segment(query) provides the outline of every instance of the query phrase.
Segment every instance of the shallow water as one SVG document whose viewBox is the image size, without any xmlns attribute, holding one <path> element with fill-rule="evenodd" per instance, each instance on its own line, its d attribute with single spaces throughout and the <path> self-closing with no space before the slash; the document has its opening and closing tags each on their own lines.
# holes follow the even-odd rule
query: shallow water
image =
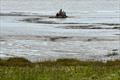
<svg viewBox="0 0 120 80">
<path fill-rule="evenodd" d="M 0 50 L 0 57 L 2 58 L 19 56 L 20 57 L 24 57 L 31 60 L 32 61 L 40 61 L 44 60 L 53 59 L 52 60 L 60 58 L 76 58 L 82 60 L 111 60 L 120 59 L 120 48 L 119 44 L 120 30 L 120 21 L 119 17 L 120 12 L 119 5 L 119 0 L 66 0 L 56 0 L 50 1 L 52 0 L 25 0 L 27 1 L 19 0 L 0 0 L 1 3 L 0 8 L 1 6 L 0 17 L 0 34 L 0 43 L 1 47 Z M 60 8 L 64 9 L 69 17 L 65 19 L 61 19 L 49 18 L 50 16 L 54 16 L 59 9 L 62 9 Z M 116 53 L 116 55 L 113 55 L 109 56 L 109 54 L 114 54 L 112 53 Z M 116 49 L 116 51 L 113 50 Z"/>
</svg>

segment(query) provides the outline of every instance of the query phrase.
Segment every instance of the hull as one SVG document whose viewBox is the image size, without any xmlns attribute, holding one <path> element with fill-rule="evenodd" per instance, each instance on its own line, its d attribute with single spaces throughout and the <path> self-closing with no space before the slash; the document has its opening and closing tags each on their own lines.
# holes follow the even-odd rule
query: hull
<svg viewBox="0 0 120 80">
<path fill-rule="evenodd" d="M 67 18 L 69 16 L 50 16 L 52 17 L 48 17 L 51 18 Z"/>
</svg>

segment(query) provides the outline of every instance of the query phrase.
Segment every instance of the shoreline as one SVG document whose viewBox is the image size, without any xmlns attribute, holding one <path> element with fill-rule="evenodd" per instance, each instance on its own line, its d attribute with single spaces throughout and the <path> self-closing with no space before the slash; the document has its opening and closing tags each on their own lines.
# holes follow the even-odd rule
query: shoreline
<svg viewBox="0 0 120 80">
<path fill-rule="evenodd" d="M 120 78 L 120 60 L 112 61 L 108 61 L 107 63 L 99 62 L 100 61 L 94 62 L 90 61 L 84 62 L 86 61 L 81 61 L 74 59 L 59 59 L 56 61 L 48 61 L 32 63 L 27 60 L 23 58 L 11 58 L 11 59 L 4 61 L 6 60 L 0 60 L 0 79 L 3 80 L 36 80 L 72 80 L 70 79 L 77 80 L 89 80 L 87 79 L 94 80 L 119 80 Z"/>
<path fill-rule="evenodd" d="M 0 57 L 0 66 L 15 66 L 13 67 L 20 66 L 31 66 L 38 65 L 51 66 L 56 65 L 71 66 L 86 66 L 90 65 L 101 66 L 120 66 L 120 60 L 108 61 L 104 62 L 98 61 L 88 61 L 90 60 L 86 61 L 82 61 L 77 59 L 71 58 L 67 59 L 69 58 L 58 59 L 54 60 L 55 61 L 49 60 L 36 62 L 32 62 L 27 59 L 26 59 L 22 57 L 13 57 L 6 59 L 1 59 Z"/>
</svg>

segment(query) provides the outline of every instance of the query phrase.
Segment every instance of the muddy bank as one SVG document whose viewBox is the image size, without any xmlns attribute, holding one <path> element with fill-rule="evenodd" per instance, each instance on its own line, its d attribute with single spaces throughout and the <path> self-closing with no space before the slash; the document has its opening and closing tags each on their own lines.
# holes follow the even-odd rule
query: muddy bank
<svg viewBox="0 0 120 80">
<path fill-rule="evenodd" d="M 114 27 L 116 26 L 110 27 L 101 27 L 94 25 L 84 25 L 76 26 L 72 25 L 74 26 L 66 26 L 63 28 L 68 29 L 120 29 L 120 24 L 119 27 Z M 104 25 L 103 24 L 103 26 L 104 26 Z M 60 28 L 60 27 L 59 26 L 59 28 Z"/>
<path fill-rule="evenodd" d="M 49 17 L 49 15 L 40 15 L 37 13 L 24 12 L 15 12 L 3 13 L 0 12 L 0 16 L 23 16 L 36 17 Z"/>
<path fill-rule="evenodd" d="M 47 17 L 25 16 L 2 16 L 2 19 L 1 19 L 4 24 L 2 24 L 1 28 L 0 43 L 1 47 L 0 56 L 1 58 L 16 57 L 23 57 L 28 59 L 32 61 L 36 61 L 55 60 L 61 58 L 73 58 L 81 60 L 93 60 L 100 61 L 115 60 L 120 59 L 119 42 L 119 31 L 118 29 L 119 25 L 113 25 L 113 23 L 109 23 L 112 25 L 108 25 L 100 23 L 82 23 L 78 21 L 75 21 L 78 23 L 74 23 L 74 21 L 65 19 L 51 19 Z M 116 30 L 112 28 L 117 27 Z"/>
<path fill-rule="evenodd" d="M 65 23 L 57 22 L 53 19 L 54 20 L 50 19 L 48 18 L 50 17 L 45 18 L 39 17 L 41 18 L 27 18 L 19 21 L 21 21 L 30 23 L 34 23 L 45 24 L 78 24 L 80 23 L 75 23 L 69 22 Z M 56 17 L 56 19 L 57 19 L 57 18 Z M 47 20 L 46 21 L 46 19 L 47 19 Z"/>
<path fill-rule="evenodd" d="M 54 19 L 53 20 L 48 18 L 27 18 L 20 21 L 29 22 L 29 23 L 40 23 L 40 24 L 69 24 L 67 26 L 62 26 L 62 27 L 61 26 L 56 28 L 64 28 L 64 29 L 119 29 L 120 30 L 120 24 L 117 24 L 117 23 L 94 23 L 94 24 L 88 24 L 88 23 L 72 23 L 72 22 L 69 23 L 69 22 L 57 22 L 57 21 L 55 21 Z M 75 24 L 73 25 L 73 24 Z M 47 19 L 47 20 L 46 19 Z M 70 24 L 70 25 L 69 25 Z"/>
<path fill-rule="evenodd" d="M 80 28 L 83 29 L 81 28 L 86 29 L 120 29 L 120 24 L 118 23 L 93 23 L 95 24 L 89 23 L 83 23 L 77 22 L 79 23 L 75 22 L 57 22 L 57 21 L 57 17 L 55 21 L 54 17 L 53 19 L 51 19 L 47 16 L 45 17 L 41 18 L 43 17 L 39 18 L 27 18 L 20 21 L 30 22 L 29 23 L 33 22 L 34 23 L 38 23 L 51 24 L 81 24 L 78 26 L 73 26 L 75 25 L 71 26 L 66 26 L 66 28 L 70 28 L 74 29 L 76 28 Z M 108 28 L 96 27 L 93 26 L 97 26 L 101 26 L 99 25 L 103 26 L 101 25 L 106 26 L 115 26 L 112 28 Z M 67 17 L 72 19 L 73 18 L 74 20 L 75 17 Z M 68 20 L 66 19 L 58 19 L 59 20 Z M 82 25 L 82 24 L 87 24 L 83 26 Z"/>
<path fill-rule="evenodd" d="M 72 41 L 85 41 L 83 42 L 89 41 L 87 42 L 92 41 L 119 41 L 119 37 L 113 36 L 115 37 L 108 37 L 110 36 L 106 37 L 108 36 L 104 37 L 96 37 L 90 36 L 92 37 L 88 36 L 45 36 L 31 35 L 8 35 L 6 36 L 0 36 L 0 42 L 4 41 L 15 40 L 33 40 L 48 41 L 57 42 Z"/>
<path fill-rule="evenodd" d="M 74 36 L 69 37 L 67 36 L 41 36 L 23 35 L 11 35 L 7 36 L 1 36 L 0 39 L 1 50 L 0 55 L 1 58 L 16 57 L 23 57 L 28 59 L 32 61 L 40 61 L 51 60 L 55 60 L 61 58 L 73 58 L 81 60 L 91 60 L 100 61 L 115 60 L 120 59 L 119 42 L 119 38 L 115 36 L 115 37 L 99 37 L 88 36 L 90 37 L 80 36 L 82 37 Z"/>
</svg>

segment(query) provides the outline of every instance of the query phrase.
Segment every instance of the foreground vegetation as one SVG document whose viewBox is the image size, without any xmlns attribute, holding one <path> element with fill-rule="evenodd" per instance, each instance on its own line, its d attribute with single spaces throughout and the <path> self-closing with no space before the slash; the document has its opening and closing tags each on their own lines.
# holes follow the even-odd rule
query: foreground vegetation
<svg viewBox="0 0 120 80">
<path fill-rule="evenodd" d="M 0 80 L 120 80 L 120 61 L 109 61 L 106 63 L 99 62 L 95 61 L 96 62 L 88 61 L 80 61 L 73 59 L 59 59 L 56 61 L 47 61 L 35 63 L 32 63 L 25 59 L 21 58 L 11 58 L 7 60 L 0 60 Z"/>
</svg>

